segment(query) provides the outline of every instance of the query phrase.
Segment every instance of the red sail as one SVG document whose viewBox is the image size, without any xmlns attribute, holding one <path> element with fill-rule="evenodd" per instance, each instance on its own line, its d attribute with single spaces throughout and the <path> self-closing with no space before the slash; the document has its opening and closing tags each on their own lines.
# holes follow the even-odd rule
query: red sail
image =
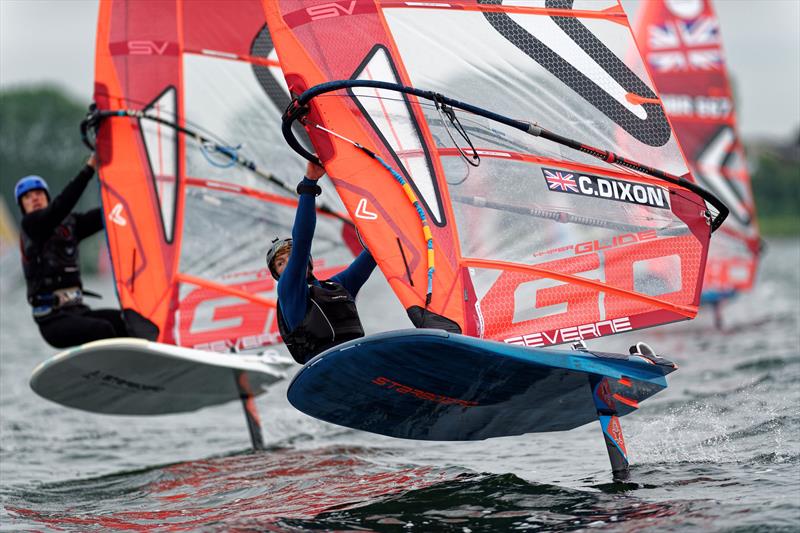
<svg viewBox="0 0 800 533">
<path fill-rule="evenodd" d="M 313 98 L 306 122 L 314 146 L 390 285 L 407 310 L 437 313 L 457 323 L 465 334 L 532 346 L 557 344 L 695 317 L 710 234 L 705 201 L 689 190 L 523 133 L 481 116 L 457 111 L 465 134 L 461 138 L 441 107 L 419 96 L 380 88 L 352 87 Z M 375 80 L 431 91 L 601 147 L 681 177 L 689 171 L 635 45 L 627 18 L 616 0 L 574 4 L 569 0 L 553 0 L 507 5 L 498 0 L 433 2 L 276 0 L 268 3 L 268 21 L 290 90 L 296 94 L 322 83 L 337 80 Z M 353 145 L 353 141 L 376 153 L 392 171 Z M 479 156 L 477 167 L 465 161 L 465 157 Z"/>
<path fill-rule="evenodd" d="M 698 183 L 714 193 L 729 207 L 731 214 L 710 248 L 704 283 L 704 294 L 727 294 L 752 288 L 759 258 L 760 240 L 755 208 L 745 156 L 737 131 L 733 98 L 723 52 L 718 19 L 709 0 L 698 0 L 694 2 L 673 2 L 661 0 L 642 2 L 636 26 L 640 50 L 648 63 L 655 83 L 661 93 L 668 115 Z"/>
<path fill-rule="evenodd" d="M 224 351 L 262 347 L 279 341 L 275 319 L 275 283 L 265 267 L 265 253 L 273 236 L 290 236 L 296 203 L 295 197 L 241 165 L 234 165 L 218 146 L 293 184 L 302 176 L 305 162 L 287 148 L 280 134 L 280 113 L 290 99 L 275 56 L 261 1 L 139 1 L 105 0 L 100 5 L 96 54 L 95 100 L 100 111 L 133 110 L 142 115 L 105 118 L 99 129 L 97 139 L 103 204 L 116 287 L 121 305 L 136 310 L 160 327 L 159 341 L 190 347 Z M 316 272 L 337 271 L 352 260 L 353 254 L 342 242 L 352 231 L 341 219 L 321 212 L 314 252 Z M 195 132 L 218 143 L 216 149 L 186 131 Z"/>
</svg>

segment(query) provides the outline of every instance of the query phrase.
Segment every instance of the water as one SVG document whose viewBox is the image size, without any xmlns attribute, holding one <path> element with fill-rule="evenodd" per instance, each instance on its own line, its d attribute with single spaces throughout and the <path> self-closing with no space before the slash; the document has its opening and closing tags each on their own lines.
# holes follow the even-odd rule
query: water
<svg viewBox="0 0 800 533">
<path fill-rule="evenodd" d="M 800 522 L 800 240 L 770 242 L 756 291 L 727 305 L 724 332 L 715 331 L 710 315 L 702 314 L 697 320 L 590 343 L 590 348 L 620 351 L 636 340 L 645 340 L 680 366 L 669 378 L 670 387 L 622 420 L 632 464 L 630 483 L 612 483 L 603 441 L 597 423 L 564 433 L 530 435 L 469 443 L 432 443 L 397 440 L 344 429 L 312 419 L 294 410 L 285 400 L 285 382 L 258 399 L 268 451 L 251 453 L 243 415 L 236 403 L 191 414 L 148 418 L 100 416 L 67 409 L 39 398 L 28 389 L 27 378 L 35 365 L 55 352 L 38 337 L 14 273 L 3 272 L 0 314 L 0 530 L 71 531 L 149 530 L 158 531 L 444 531 L 463 532 L 529 530 L 798 531 Z M 397 327 L 408 326 L 399 305 L 387 304 L 383 316 L 365 317 L 367 329 L 374 332 L 387 323 Z M 383 299 L 387 288 L 375 275 L 361 294 Z M 91 280 L 87 286 L 104 289 L 106 306 L 114 300 L 107 280 Z"/>
</svg>

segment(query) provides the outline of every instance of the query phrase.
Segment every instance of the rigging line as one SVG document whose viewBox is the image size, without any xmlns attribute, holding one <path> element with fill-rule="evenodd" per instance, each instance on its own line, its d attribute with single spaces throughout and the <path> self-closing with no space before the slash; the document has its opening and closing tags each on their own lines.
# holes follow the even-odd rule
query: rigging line
<svg viewBox="0 0 800 533">
<path fill-rule="evenodd" d="M 200 145 L 201 152 L 209 164 L 218 168 L 229 168 L 235 165 L 235 159 L 237 156 L 237 151 L 243 146 L 240 144 L 235 147 L 227 146 L 219 146 L 208 143 L 204 143 Z M 229 158 L 227 163 L 221 163 L 214 160 L 208 150 L 213 150 L 216 152 L 222 153 Z"/>
<path fill-rule="evenodd" d="M 480 164 L 480 157 L 477 153 L 473 144 L 457 117 L 452 107 L 448 106 L 438 98 L 434 100 L 436 110 L 440 117 L 445 130 L 450 138 L 453 144 L 457 149 L 464 160 L 473 167 L 478 167 Z M 447 125 L 447 121 L 444 120 L 444 116 L 446 116 L 455 129 L 468 144 L 472 152 L 471 160 L 466 154 L 456 141 Z"/>
<path fill-rule="evenodd" d="M 468 119 L 457 119 L 463 130 L 474 138 L 486 141 L 495 145 L 499 148 L 524 153 L 529 151 L 531 147 L 507 136 L 500 130 L 491 127 L 483 122 L 467 118 Z M 445 129 L 456 148 L 461 150 L 455 141 L 447 126 L 447 122 L 439 112 L 439 119 L 433 117 L 427 118 L 429 125 Z M 615 169 L 631 176 L 647 176 L 653 178 L 648 174 L 615 162 L 608 164 Z M 384 100 L 394 102 L 407 103 L 406 99 L 364 94 L 366 95 L 359 95 L 359 99 L 367 98 Z M 561 151 L 559 155 L 567 162 L 579 164 L 584 164 L 584 161 Z M 414 104 L 427 109 L 438 111 L 437 105 L 418 100 Z M 349 95 L 333 94 L 325 93 L 314 98 L 349 98 Z M 485 118 L 476 113 L 461 109 L 465 113 L 471 116 Z M 466 181 L 466 177 L 456 182 L 447 182 L 451 185 L 459 185 Z M 532 127 L 537 127 L 536 123 L 527 123 Z M 467 123 L 466 127 L 461 124 L 462 120 Z M 467 160 L 470 165 L 475 166 L 471 161 Z M 461 156 L 465 157 L 462 151 Z"/>
<path fill-rule="evenodd" d="M 432 299 L 433 281 L 433 277 L 435 270 L 434 259 L 433 236 L 425 212 L 420 203 L 413 189 L 403 176 L 384 161 L 379 155 L 360 144 L 340 134 L 311 121 L 306 120 L 306 124 L 325 132 L 351 144 L 375 160 L 385 168 L 400 185 L 420 218 L 424 237 L 426 241 L 427 251 L 427 290 L 425 302 L 425 310 L 430 304 Z"/>
<path fill-rule="evenodd" d="M 263 171 L 256 166 L 255 162 L 239 155 L 238 147 L 224 146 L 194 131 L 169 120 L 147 114 L 143 111 L 130 109 L 113 110 L 100 110 L 90 107 L 90 112 L 80 125 L 82 139 L 85 145 L 94 151 L 95 147 L 89 140 L 88 134 L 90 129 L 94 132 L 103 119 L 111 117 L 124 117 L 150 120 L 172 128 L 177 131 L 186 135 L 196 141 L 201 147 L 201 151 L 211 150 L 227 158 L 230 162 L 230 166 L 236 165 L 253 173 L 257 176 L 289 193 L 293 196 L 297 195 L 296 190 L 274 175 Z M 352 221 L 348 218 L 343 216 L 327 204 L 319 202 L 317 209 L 340 220 L 346 224 L 353 225 Z M 204 152 L 204 156 L 210 162 L 208 154 Z"/>
</svg>

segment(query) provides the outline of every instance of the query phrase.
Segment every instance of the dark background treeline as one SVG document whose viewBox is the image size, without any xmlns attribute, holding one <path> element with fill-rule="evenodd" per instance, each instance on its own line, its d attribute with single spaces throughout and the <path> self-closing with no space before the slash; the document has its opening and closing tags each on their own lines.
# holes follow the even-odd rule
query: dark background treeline
<svg viewBox="0 0 800 533">
<path fill-rule="evenodd" d="M 80 102 L 56 86 L 31 86 L 0 91 L 0 191 L 17 222 L 19 218 L 13 195 L 13 187 L 17 180 L 24 175 L 37 174 L 46 178 L 52 190 L 57 193 L 79 171 L 89 154 L 88 149 L 81 143 L 78 125 L 86 113 L 88 102 Z M 752 174 L 752 181 L 762 233 L 767 236 L 800 234 L 800 136 L 782 143 L 751 143 L 746 146 Z M 86 210 L 99 204 L 99 189 L 95 180 L 83 195 L 78 209 Z"/>
<path fill-rule="evenodd" d="M 88 103 L 81 103 L 60 88 L 51 86 L 34 86 L 0 91 L 0 192 L 17 229 L 21 216 L 14 197 L 14 187 L 18 179 L 26 175 L 35 174 L 44 177 L 50 187 L 51 195 L 58 194 L 69 181 L 79 172 L 90 154 L 89 149 L 80 141 L 79 124 L 88 111 Z M 105 237 L 99 234 L 85 240 L 81 246 L 81 263 L 83 272 L 95 272 L 98 267 L 99 250 L 105 249 Z M 100 205 L 98 180 L 92 180 L 82 196 L 76 210 L 85 211 Z M 9 230 L 5 229 L 0 234 L 7 235 Z M 8 269 L 9 261 L 2 263 Z M 0 217 L 0 225 L 5 222 Z"/>
<path fill-rule="evenodd" d="M 2 194 L 10 210 L 19 222 L 19 210 L 15 208 L 13 189 L 17 180 L 25 175 L 34 174 L 40 175 L 47 180 L 52 192 L 57 193 L 80 170 L 90 153 L 80 140 L 79 123 L 86 114 L 88 103 L 80 103 L 59 88 L 47 86 L 34 87 L 0 91 L 0 179 L 2 183 Z M 80 206 L 86 208 L 97 205 L 99 189 L 94 181 L 83 195 Z"/>
</svg>

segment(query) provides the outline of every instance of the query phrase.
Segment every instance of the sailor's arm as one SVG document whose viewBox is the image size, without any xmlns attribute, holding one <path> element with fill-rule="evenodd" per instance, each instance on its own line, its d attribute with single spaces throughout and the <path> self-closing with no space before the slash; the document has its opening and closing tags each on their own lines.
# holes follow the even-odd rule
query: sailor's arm
<svg viewBox="0 0 800 533">
<path fill-rule="evenodd" d="M 362 286 L 366 282 L 377 265 L 369 250 L 364 249 L 354 261 L 344 270 L 334 276 L 331 279 L 341 284 L 354 298 Z"/>
<path fill-rule="evenodd" d="M 84 213 L 76 214 L 76 236 L 79 241 L 96 233 L 104 229 L 103 219 L 103 215 L 100 208 L 96 208 Z"/>
<path fill-rule="evenodd" d="M 278 285 L 278 297 L 286 324 L 290 331 L 300 324 L 305 316 L 308 294 L 307 271 L 316 221 L 315 196 L 313 190 L 317 185 L 316 181 L 324 175 L 324 168 L 309 163 L 306 174 L 297 189 L 300 193 L 292 233 L 292 249 L 285 269 L 281 275 Z"/>
<path fill-rule="evenodd" d="M 25 215 L 21 222 L 21 226 L 29 237 L 35 241 L 43 241 L 50 237 L 55 228 L 68 216 L 77 203 L 95 172 L 95 160 L 93 154 L 76 177 L 69 182 L 59 195 L 50 202 L 47 207 Z"/>
</svg>

